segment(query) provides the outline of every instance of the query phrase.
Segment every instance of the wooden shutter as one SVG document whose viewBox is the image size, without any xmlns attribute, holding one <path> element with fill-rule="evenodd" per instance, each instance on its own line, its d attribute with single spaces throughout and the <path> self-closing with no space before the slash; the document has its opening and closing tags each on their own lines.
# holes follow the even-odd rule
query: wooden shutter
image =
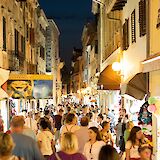
<svg viewBox="0 0 160 160">
<path fill-rule="evenodd" d="M 129 19 L 126 19 L 124 24 L 123 27 L 123 49 L 126 50 L 128 49 L 129 45 Z"/>
<path fill-rule="evenodd" d="M 6 20 L 4 16 L 3 19 L 3 50 L 6 51 Z"/>
<path fill-rule="evenodd" d="M 135 10 L 134 10 L 131 15 L 131 27 L 132 39 L 132 43 L 136 42 L 136 21 L 135 23 L 136 19 L 135 14 Z"/>
<path fill-rule="evenodd" d="M 31 28 L 30 37 L 30 41 L 32 45 L 35 45 L 35 37 L 34 28 Z"/>
<path fill-rule="evenodd" d="M 146 0 L 141 0 L 139 3 L 139 25 L 140 33 L 140 37 L 144 36 L 146 33 Z"/>
<path fill-rule="evenodd" d="M 18 56 L 19 43 L 18 39 L 19 41 L 19 34 L 17 30 L 15 28 L 15 55 Z"/>
</svg>

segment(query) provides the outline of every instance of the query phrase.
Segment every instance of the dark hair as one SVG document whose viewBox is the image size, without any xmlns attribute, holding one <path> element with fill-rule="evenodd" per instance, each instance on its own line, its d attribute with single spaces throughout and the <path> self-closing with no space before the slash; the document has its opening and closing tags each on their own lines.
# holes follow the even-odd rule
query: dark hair
<svg viewBox="0 0 160 160">
<path fill-rule="evenodd" d="M 69 106 L 67 106 L 67 112 L 70 112 L 71 111 L 71 107 Z"/>
<path fill-rule="evenodd" d="M 103 121 L 103 116 L 104 115 L 100 114 L 97 116 L 100 117 Z"/>
<path fill-rule="evenodd" d="M 75 117 L 75 114 L 71 113 L 69 113 L 68 115 L 67 113 L 66 119 L 66 123 L 68 123 L 72 122 Z"/>
<path fill-rule="evenodd" d="M 104 130 L 104 127 L 110 122 L 104 121 L 101 125 Z"/>
<path fill-rule="evenodd" d="M 64 110 L 63 109 L 59 109 L 59 112 L 64 112 Z"/>
<path fill-rule="evenodd" d="M 91 130 L 96 133 L 96 140 L 98 141 L 102 140 L 100 134 L 100 133 L 97 127 L 90 127 L 89 130 Z"/>
<path fill-rule="evenodd" d="M 120 116 L 118 119 L 118 123 L 120 123 L 122 119 Z"/>
<path fill-rule="evenodd" d="M 82 109 L 85 109 L 86 107 L 86 105 L 84 105 L 83 104 Z"/>
<path fill-rule="evenodd" d="M 81 126 L 88 126 L 89 120 L 90 119 L 86 116 L 85 116 L 81 118 L 80 122 Z"/>
<path fill-rule="evenodd" d="M 129 140 L 132 142 L 132 145 L 135 145 L 136 139 L 136 133 L 141 130 L 141 128 L 137 126 L 134 126 L 131 130 L 130 135 L 128 139 Z"/>
<path fill-rule="evenodd" d="M 48 127 L 48 122 L 44 119 L 46 118 L 40 118 L 40 123 L 39 123 L 42 128 L 43 129 L 47 129 Z"/>
<path fill-rule="evenodd" d="M 48 115 L 49 114 L 49 110 L 47 109 L 45 110 L 44 111 L 44 115 Z"/>
<path fill-rule="evenodd" d="M 91 112 L 87 113 L 86 116 L 90 119 L 88 120 L 92 119 L 93 115 Z"/>
<path fill-rule="evenodd" d="M 110 145 L 106 145 L 102 147 L 100 151 L 98 160 L 119 160 L 119 156 L 115 148 Z"/>
<path fill-rule="evenodd" d="M 94 108 L 94 105 L 91 105 L 91 108 Z"/>
</svg>

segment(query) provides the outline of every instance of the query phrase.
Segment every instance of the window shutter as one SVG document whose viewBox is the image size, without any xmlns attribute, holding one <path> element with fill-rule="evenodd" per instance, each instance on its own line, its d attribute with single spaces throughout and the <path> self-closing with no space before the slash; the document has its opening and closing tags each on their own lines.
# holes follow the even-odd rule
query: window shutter
<svg viewBox="0 0 160 160">
<path fill-rule="evenodd" d="M 126 50 L 128 49 L 129 45 L 129 19 L 126 19 L 124 24 L 123 27 L 123 49 Z"/>
<path fill-rule="evenodd" d="M 19 44 L 17 43 L 19 43 L 18 39 L 19 41 L 19 34 L 17 30 L 15 28 L 15 55 L 18 56 L 18 54 Z"/>
<path fill-rule="evenodd" d="M 144 36 L 146 33 L 146 0 L 141 0 L 139 3 L 139 23 L 140 33 L 140 37 Z"/>
<path fill-rule="evenodd" d="M 6 51 L 6 20 L 4 16 L 3 19 L 3 50 Z"/>
<path fill-rule="evenodd" d="M 131 27 L 132 39 L 132 43 L 136 42 L 136 24 L 135 19 L 136 21 L 135 14 L 135 10 L 134 10 L 131 15 Z"/>
</svg>

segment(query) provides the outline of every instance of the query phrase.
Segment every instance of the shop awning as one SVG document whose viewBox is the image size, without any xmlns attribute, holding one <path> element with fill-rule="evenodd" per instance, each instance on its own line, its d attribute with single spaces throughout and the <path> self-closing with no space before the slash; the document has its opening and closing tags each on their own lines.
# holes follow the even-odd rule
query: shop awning
<svg viewBox="0 0 160 160">
<path fill-rule="evenodd" d="M 0 99 L 4 99 L 9 97 L 7 93 L 1 88 L 0 89 Z"/>
<path fill-rule="evenodd" d="M 101 89 L 106 90 L 118 90 L 120 89 L 121 77 L 118 73 L 112 70 L 112 66 L 110 65 L 106 67 L 100 74 L 98 82 L 98 86 L 102 86 L 102 88 L 100 87 Z"/>
<path fill-rule="evenodd" d="M 153 55 L 148 58 L 142 62 L 142 70 L 144 73 L 153 71 L 160 70 L 160 52 L 158 53 Z"/>
<path fill-rule="evenodd" d="M 10 71 L 0 68 L 0 86 L 1 86 L 7 81 L 9 77 L 9 73 Z"/>
<path fill-rule="evenodd" d="M 120 93 L 122 96 L 126 94 L 135 98 L 135 99 L 142 100 L 144 97 L 146 93 L 146 74 L 144 73 L 139 73 L 137 74 L 131 79 L 127 82 L 121 85 Z"/>
<path fill-rule="evenodd" d="M 8 98 L 8 94 L 3 90 L 2 85 L 7 81 L 9 77 L 9 73 L 10 71 L 0 68 L 0 99 L 7 98 Z"/>
</svg>

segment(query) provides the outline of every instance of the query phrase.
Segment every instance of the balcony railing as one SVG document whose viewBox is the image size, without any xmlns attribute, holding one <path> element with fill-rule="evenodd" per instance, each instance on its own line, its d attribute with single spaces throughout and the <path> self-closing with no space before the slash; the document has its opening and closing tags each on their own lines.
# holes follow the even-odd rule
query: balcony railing
<svg viewBox="0 0 160 160">
<path fill-rule="evenodd" d="M 106 10 L 108 14 L 110 11 L 121 10 L 122 10 L 125 5 L 127 2 L 127 0 L 107 0 L 106 3 Z"/>
<path fill-rule="evenodd" d="M 103 56 L 103 62 L 116 50 L 120 47 L 122 42 L 121 41 L 120 33 L 118 32 L 115 34 L 114 35 L 111 41 L 110 41 L 106 44 L 105 49 Z"/>
<path fill-rule="evenodd" d="M 27 73 L 30 74 L 36 74 L 37 72 L 37 64 L 32 64 L 27 62 Z"/>
<path fill-rule="evenodd" d="M 14 71 L 18 71 L 19 69 L 19 65 L 20 63 L 18 57 L 16 56 L 14 51 L 8 51 L 8 60 L 9 66 L 9 70 Z"/>
</svg>

